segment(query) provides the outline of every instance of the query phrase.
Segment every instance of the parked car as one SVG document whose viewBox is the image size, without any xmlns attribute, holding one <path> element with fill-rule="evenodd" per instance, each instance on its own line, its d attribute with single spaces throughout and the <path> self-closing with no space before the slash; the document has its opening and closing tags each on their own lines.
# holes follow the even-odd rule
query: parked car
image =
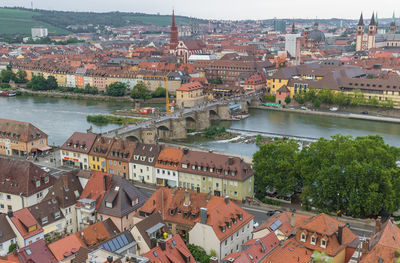
<svg viewBox="0 0 400 263">
<path fill-rule="evenodd" d="M 259 225 L 259 223 L 253 219 L 253 227 L 254 229 L 258 227 Z"/>
<path fill-rule="evenodd" d="M 266 212 L 266 215 L 270 217 L 274 215 L 276 211 L 272 210 L 270 210 Z"/>
<path fill-rule="evenodd" d="M 363 111 L 362 114 L 367 115 L 368 115 L 368 111 Z"/>
</svg>

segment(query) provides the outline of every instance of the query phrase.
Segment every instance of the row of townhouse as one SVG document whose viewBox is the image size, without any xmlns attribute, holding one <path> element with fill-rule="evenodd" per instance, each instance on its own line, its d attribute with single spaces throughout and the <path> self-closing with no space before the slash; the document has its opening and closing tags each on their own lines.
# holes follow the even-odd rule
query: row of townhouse
<svg viewBox="0 0 400 263">
<path fill-rule="evenodd" d="M 63 87 L 82 88 L 88 85 L 95 87 L 100 91 L 105 91 L 107 86 L 113 83 L 118 82 L 125 83 L 130 91 L 139 82 L 143 82 L 152 93 L 159 87 L 168 88 L 169 92 L 174 93 L 183 85 L 190 82 L 190 77 L 188 73 L 184 71 L 171 72 L 163 71 L 146 71 L 128 72 L 120 70 L 118 71 L 108 71 L 100 69 L 95 70 L 83 68 L 77 68 L 62 66 L 58 67 L 42 66 L 36 66 L 21 64 L 17 64 L 13 66 L 13 70 L 15 73 L 19 70 L 25 70 L 27 74 L 27 79 L 30 80 L 34 76 L 41 75 L 47 78 L 51 76 L 55 77 L 59 86 Z"/>
<path fill-rule="evenodd" d="M 293 98 L 295 94 L 307 92 L 311 89 L 329 89 L 336 93 L 340 92 L 351 95 L 356 94 L 362 94 L 366 100 L 375 99 L 380 102 L 392 101 L 395 108 L 400 108 L 400 78 L 395 75 L 382 78 L 368 78 L 366 73 L 360 67 L 343 65 L 341 66 L 328 66 L 324 64 L 311 64 L 279 69 L 272 77 L 267 80 L 267 91 L 277 97 L 282 103 L 287 96 Z"/>
<path fill-rule="evenodd" d="M 254 173 L 251 165 L 240 158 L 209 152 L 205 152 L 166 146 L 158 144 L 148 144 L 104 137 L 91 133 L 84 133 L 76 132 L 61 146 L 60 153 L 61 165 L 72 166 L 79 169 L 105 172 L 123 177 L 134 181 L 172 187 L 177 186 L 205 193 L 211 193 L 217 196 L 229 196 L 234 199 L 241 200 L 254 195 Z"/>
</svg>

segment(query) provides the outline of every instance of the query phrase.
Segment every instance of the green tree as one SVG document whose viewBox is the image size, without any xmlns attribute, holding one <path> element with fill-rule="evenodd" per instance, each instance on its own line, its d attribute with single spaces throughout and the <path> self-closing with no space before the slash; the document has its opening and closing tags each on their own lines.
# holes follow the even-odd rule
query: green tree
<svg viewBox="0 0 400 263">
<path fill-rule="evenodd" d="M 165 97 L 166 95 L 166 89 L 161 87 L 158 87 L 153 94 L 153 97 Z"/>
<path fill-rule="evenodd" d="M 258 134 L 256 137 L 256 144 L 259 144 L 263 141 L 264 137 L 262 135 Z"/>
<path fill-rule="evenodd" d="M 106 90 L 106 94 L 110 96 L 114 96 L 116 97 L 120 96 L 124 96 L 126 92 L 127 88 L 126 84 L 124 83 L 118 82 L 114 82 L 107 86 Z"/>
<path fill-rule="evenodd" d="M 9 246 L 8 254 L 12 253 L 16 248 L 16 243 L 12 244 Z"/>
<path fill-rule="evenodd" d="M 382 137 L 376 136 L 358 137 L 354 139 L 350 136 L 336 135 L 330 140 L 322 138 L 311 144 L 307 150 L 303 150 L 299 156 L 297 166 L 305 185 L 301 196 L 304 204 L 313 206 L 323 211 L 337 211 L 341 210 L 351 215 L 360 217 L 377 215 L 383 210 L 391 213 L 397 209 L 400 201 L 400 184 L 399 169 L 396 164 L 399 154 L 398 149 L 390 147 L 384 143 Z"/>
<path fill-rule="evenodd" d="M 16 74 L 16 83 L 26 83 L 27 81 L 27 74 L 25 70 L 18 70 Z"/>
<path fill-rule="evenodd" d="M 46 90 L 56 90 L 58 88 L 58 84 L 56 78 L 53 76 L 49 76 L 46 81 Z"/>
<path fill-rule="evenodd" d="M 259 150 L 254 154 L 253 159 L 255 175 L 255 188 L 257 197 L 263 199 L 265 195 L 266 189 L 275 190 L 279 196 L 286 196 L 294 192 L 298 192 L 301 188 L 302 184 L 300 175 L 295 167 L 297 157 L 299 153 L 299 147 L 296 141 L 292 140 L 286 141 L 278 141 L 260 146 Z"/>
<path fill-rule="evenodd" d="M 9 87 L 11 87 L 9 83 L 1 83 L 0 86 L 1 91 L 2 90 L 7 90 L 11 88 Z"/>
<path fill-rule="evenodd" d="M 33 76 L 31 80 L 27 83 L 27 87 L 28 89 L 37 90 L 47 90 L 47 82 L 45 78 L 43 76 L 39 75 L 37 76 Z"/>
<path fill-rule="evenodd" d="M 88 94 L 98 94 L 98 89 L 96 87 L 92 86 L 89 85 L 91 84 L 86 84 L 84 89 L 83 93 Z"/>
<path fill-rule="evenodd" d="M 291 102 L 291 100 L 290 96 L 287 96 L 285 99 L 285 103 L 288 104 L 292 103 Z"/>
<path fill-rule="evenodd" d="M 276 97 L 274 95 L 270 94 L 266 94 L 265 96 L 265 100 L 268 102 L 275 102 L 276 101 Z"/>
<path fill-rule="evenodd" d="M 186 245 L 196 261 L 196 262 L 205 263 L 209 263 L 210 261 L 210 257 L 212 256 L 207 255 L 206 251 L 201 247 L 196 245 L 190 244 Z"/>
<path fill-rule="evenodd" d="M 149 99 L 151 98 L 151 94 L 149 90 L 148 90 L 146 86 L 143 82 L 138 82 L 134 87 L 131 92 L 131 97 L 134 99 L 142 99 L 144 100 Z"/>
<path fill-rule="evenodd" d="M 12 80 L 13 81 L 15 81 L 15 75 L 12 71 L 7 69 L 8 70 L 2 70 L 0 74 L 0 78 L 1 78 L 3 83 L 8 83 Z"/>
</svg>

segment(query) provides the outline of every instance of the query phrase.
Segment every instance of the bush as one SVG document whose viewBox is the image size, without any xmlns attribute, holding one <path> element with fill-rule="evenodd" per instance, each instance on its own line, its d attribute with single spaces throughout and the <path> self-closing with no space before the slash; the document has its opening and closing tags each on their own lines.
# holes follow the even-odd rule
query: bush
<svg viewBox="0 0 400 263">
<path fill-rule="evenodd" d="M 226 132 L 226 128 L 222 126 L 217 126 L 213 125 L 206 129 L 204 133 L 207 138 L 212 138 L 212 137 L 220 135 Z"/>
<path fill-rule="evenodd" d="M 152 95 L 154 97 L 165 97 L 166 95 L 166 89 L 161 87 L 158 87 Z"/>
<path fill-rule="evenodd" d="M 209 263 L 210 261 L 210 257 L 212 256 L 207 255 L 206 251 L 201 247 L 196 245 L 190 244 L 186 245 L 196 261 L 196 262 L 205 263 Z"/>
<path fill-rule="evenodd" d="M 8 254 L 12 253 L 16 248 L 16 243 L 12 244 L 9 246 Z"/>
<path fill-rule="evenodd" d="M 285 99 L 285 103 L 288 104 L 292 103 L 291 102 L 291 100 L 290 96 L 287 96 Z"/>
<path fill-rule="evenodd" d="M 268 102 L 275 102 L 276 101 L 276 97 L 275 96 L 270 94 L 266 94 L 265 96 L 265 100 Z"/>
<path fill-rule="evenodd" d="M 151 99 L 151 94 L 149 90 L 147 88 L 143 82 L 139 82 L 139 83 L 135 85 L 131 92 L 131 98 L 136 99 L 141 99 L 145 100 L 147 99 Z M 159 91 L 160 93 L 160 90 Z"/>
</svg>

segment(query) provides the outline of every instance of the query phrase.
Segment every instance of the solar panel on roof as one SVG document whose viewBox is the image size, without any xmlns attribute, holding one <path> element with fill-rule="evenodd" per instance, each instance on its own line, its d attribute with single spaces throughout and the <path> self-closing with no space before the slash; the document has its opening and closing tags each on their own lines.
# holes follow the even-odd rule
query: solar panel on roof
<svg viewBox="0 0 400 263">
<path fill-rule="evenodd" d="M 273 232 L 274 231 L 279 228 L 282 224 L 283 223 L 279 220 L 275 221 L 270 227 L 270 228 Z"/>
<path fill-rule="evenodd" d="M 125 234 L 121 236 L 122 239 L 125 245 L 129 243 L 129 242 Z"/>
<path fill-rule="evenodd" d="M 122 239 L 121 240 L 121 236 L 119 236 L 114 239 L 117 240 L 121 248 L 122 247 L 125 245 Z"/>
<path fill-rule="evenodd" d="M 114 250 L 117 250 L 121 247 L 117 241 L 118 240 L 114 239 L 110 241 L 114 244 L 114 245 L 116 249 Z"/>
<path fill-rule="evenodd" d="M 111 250 L 109 251 L 116 251 L 116 249 L 114 245 L 111 241 L 110 241 L 106 243 L 110 246 Z"/>
<path fill-rule="evenodd" d="M 106 250 L 111 251 L 111 249 L 107 243 L 106 242 L 103 246 Z"/>
</svg>

